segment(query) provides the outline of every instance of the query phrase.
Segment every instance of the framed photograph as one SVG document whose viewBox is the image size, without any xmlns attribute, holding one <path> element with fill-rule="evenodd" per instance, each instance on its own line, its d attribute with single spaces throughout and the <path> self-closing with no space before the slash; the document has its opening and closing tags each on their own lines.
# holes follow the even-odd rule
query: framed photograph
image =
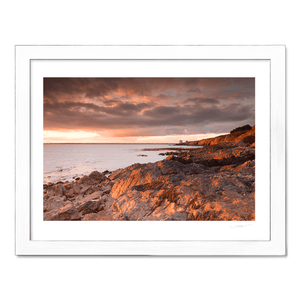
<svg viewBox="0 0 300 300">
<path fill-rule="evenodd" d="M 174 255 L 230 256 L 286 255 L 285 196 L 285 46 L 21 46 L 16 47 L 16 255 Z"/>
</svg>

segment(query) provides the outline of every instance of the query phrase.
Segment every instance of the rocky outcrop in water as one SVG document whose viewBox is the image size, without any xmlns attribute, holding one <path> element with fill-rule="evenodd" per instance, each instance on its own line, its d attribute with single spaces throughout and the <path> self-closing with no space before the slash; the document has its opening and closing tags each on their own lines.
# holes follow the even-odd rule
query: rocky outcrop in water
<svg viewBox="0 0 300 300">
<path fill-rule="evenodd" d="M 111 174 L 107 172 L 103 174 L 96 171 L 73 182 L 60 183 L 44 186 L 44 220 L 81 220 L 85 221 L 92 220 L 173 220 L 197 220 L 201 221 L 212 220 L 255 220 L 255 127 L 242 129 L 232 132 L 228 135 L 206 140 L 198 141 L 196 145 L 203 145 L 203 148 L 179 152 L 170 152 L 168 157 L 160 162 L 141 164 L 135 164 L 123 169 L 119 169 Z"/>
</svg>

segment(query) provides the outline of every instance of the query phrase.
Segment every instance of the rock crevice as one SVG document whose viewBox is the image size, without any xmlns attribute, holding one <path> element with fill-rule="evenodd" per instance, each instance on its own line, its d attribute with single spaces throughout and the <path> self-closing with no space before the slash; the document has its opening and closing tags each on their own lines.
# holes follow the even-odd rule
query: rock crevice
<svg viewBox="0 0 300 300">
<path fill-rule="evenodd" d="M 61 182 L 54 184 L 44 185 L 44 221 L 63 220 L 73 221 L 104 220 L 118 220 L 131 221 L 135 220 L 204 221 L 255 220 L 255 127 L 247 125 L 231 131 L 230 134 L 210 139 L 186 143 L 186 145 L 200 145 L 204 147 L 185 151 L 168 152 L 168 157 L 161 161 L 155 163 L 135 164 L 111 173 L 107 171 L 101 173 L 96 171 L 73 182 Z"/>
</svg>

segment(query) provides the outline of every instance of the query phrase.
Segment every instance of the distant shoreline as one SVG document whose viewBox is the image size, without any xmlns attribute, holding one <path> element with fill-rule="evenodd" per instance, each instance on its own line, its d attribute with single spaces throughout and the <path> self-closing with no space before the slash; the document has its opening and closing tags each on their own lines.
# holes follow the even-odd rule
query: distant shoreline
<svg viewBox="0 0 300 300">
<path fill-rule="evenodd" d="M 203 146 L 193 146 L 183 145 L 181 146 L 185 146 L 188 148 L 175 148 L 177 147 L 171 148 L 157 148 L 148 149 L 146 148 L 141 150 L 144 151 L 167 151 L 165 150 L 170 151 L 189 151 L 195 149 L 195 150 L 198 149 L 203 148 Z M 195 148 L 190 148 L 193 147 Z M 179 146 L 178 144 L 177 146 Z"/>
<path fill-rule="evenodd" d="M 119 145 L 117 144 L 124 145 L 124 144 L 128 145 L 132 144 L 133 145 L 138 145 L 147 144 L 152 145 L 156 144 L 167 145 L 165 144 L 172 145 L 179 145 L 181 144 L 167 143 L 43 143 L 43 145 L 57 145 L 68 144 L 81 145 L 79 144 L 86 145 L 91 145 L 95 144 L 99 145 Z"/>
<path fill-rule="evenodd" d="M 143 149 L 148 151 L 162 150 L 161 155 L 168 157 L 153 163 L 135 163 L 123 168 L 112 171 L 108 169 L 104 172 L 94 171 L 88 175 L 78 176 L 73 182 L 63 181 L 44 185 L 43 221 L 67 220 L 76 221 L 200 221 L 255 221 L 255 127 L 245 126 L 234 130 L 229 135 L 193 142 L 198 145 L 194 148 L 187 146 L 183 148 L 177 147 L 169 148 Z"/>
</svg>

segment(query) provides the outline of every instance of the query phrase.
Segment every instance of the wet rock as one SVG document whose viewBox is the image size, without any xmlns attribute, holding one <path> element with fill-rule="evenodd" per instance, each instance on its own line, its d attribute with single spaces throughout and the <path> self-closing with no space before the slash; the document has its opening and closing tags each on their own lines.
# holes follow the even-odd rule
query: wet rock
<svg viewBox="0 0 300 300">
<path fill-rule="evenodd" d="M 113 173 L 107 170 L 106 170 L 101 174 L 108 175 L 112 174 Z"/>
<path fill-rule="evenodd" d="M 159 155 L 164 156 L 173 156 L 174 155 L 175 156 L 179 153 L 177 152 L 165 152 L 163 153 L 159 153 Z"/>
</svg>

